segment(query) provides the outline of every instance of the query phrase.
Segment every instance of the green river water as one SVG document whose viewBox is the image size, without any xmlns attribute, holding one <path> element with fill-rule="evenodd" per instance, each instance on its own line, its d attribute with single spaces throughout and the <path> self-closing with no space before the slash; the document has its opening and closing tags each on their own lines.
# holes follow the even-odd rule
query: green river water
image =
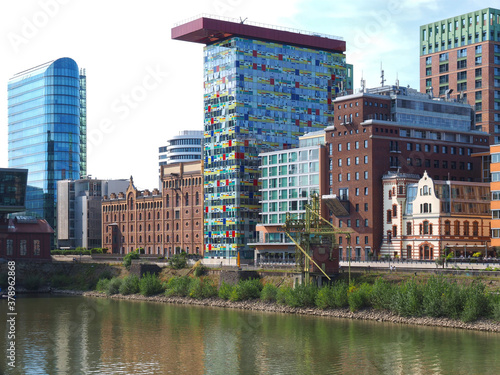
<svg viewBox="0 0 500 375">
<path fill-rule="evenodd" d="M 500 334 L 375 322 L 225 309 L 146 302 L 126 301 L 79 297 L 23 297 L 16 299 L 15 350 L 15 368 L 10 367 L 8 356 L 10 326 L 7 322 L 7 301 L 0 301 L 0 315 L 4 321 L 0 326 L 0 373 L 9 374 L 262 374 L 500 374 Z"/>
</svg>

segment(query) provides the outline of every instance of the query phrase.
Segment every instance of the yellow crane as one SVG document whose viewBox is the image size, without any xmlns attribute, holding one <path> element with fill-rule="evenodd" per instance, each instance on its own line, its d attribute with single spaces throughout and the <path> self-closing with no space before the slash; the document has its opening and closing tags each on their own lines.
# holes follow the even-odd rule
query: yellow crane
<svg viewBox="0 0 500 375">
<path fill-rule="evenodd" d="M 285 224 L 282 227 L 284 232 L 296 246 L 297 250 L 296 255 L 296 263 L 303 273 L 305 283 L 309 283 L 311 262 L 325 275 L 328 280 L 332 280 L 325 271 L 311 256 L 311 251 L 314 246 L 329 246 L 329 260 L 332 261 L 339 253 L 335 254 L 335 250 L 338 249 L 336 236 L 345 233 L 350 255 L 350 240 L 352 231 L 348 230 L 343 230 L 334 226 L 328 221 L 323 218 L 320 213 L 321 201 L 318 194 L 313 194 L 309 204 L 305 205 L 306 212 L 304 218 L 300 218 L 287 212 Z M 349 263 L 349 284 L 350 282 L 350 261 Z"/>
</svg>

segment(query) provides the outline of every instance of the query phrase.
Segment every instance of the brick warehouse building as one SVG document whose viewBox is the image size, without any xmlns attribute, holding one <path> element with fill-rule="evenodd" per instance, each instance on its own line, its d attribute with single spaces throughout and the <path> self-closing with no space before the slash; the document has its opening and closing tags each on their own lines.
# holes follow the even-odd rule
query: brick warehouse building
<svg viewBox="0 0 500 375">
<path fill-rule="evenodd" d="M 488 151 L 488 134 L 471 130 L 471 107 L 457 102 L 432 99 L 427 95 L 405 87 L 387 86 L 367 91 L 339 98 L 334 101 L 336 114 L 334 124 L 326 129 L 326 145 L 330 156 L 329 165 L 329 195 L 322 198 L 330 207 L 332 223 L 339 227 L 350 227 L 354 232 L 351 238 L 352 257 L 364 258 L 371 252 L 378 253 L 383 239 L 383 195 L 382 178 L 389 170 L 422 175 L 425 171 L 435 180 L 481 181 L 481 158 L 473 158 L 471 154 Z M 345 257 L 346 241 L 341 235 L 338 243 L 345 251 L 340 255 Z"/>
<path fill-rule="evenodd" d="M 146 254 L 155 254 L 167 256 L 178 253 L 182 250 L 190 254 L 196 254 L 203 255 L 203 186 L 201 161 L 161 166 L 162 193 L 157 189 L 140 191 L 135 188 L 132 178 L 126 192 L 115 193 L 104 197 L 102 205 L 102 248 L 108 248 L 108 252 L 125 254 L 142 247 Z"/>
</svg>

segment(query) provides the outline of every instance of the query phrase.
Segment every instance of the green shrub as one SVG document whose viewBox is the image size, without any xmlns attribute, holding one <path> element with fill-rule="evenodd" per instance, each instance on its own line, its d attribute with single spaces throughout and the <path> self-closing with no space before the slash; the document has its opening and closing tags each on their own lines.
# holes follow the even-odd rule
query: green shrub
<svg viewBox="0 0 500 375">
<path fill-rule="evenodd" d="M 72 280 L 70 276 L 66 275 L 58 274 L 51 276 L 50 283 L 51 287 L 58 288 L 67 287 L 71 285 L 72 284 Z"/>
<path fill-rule="evenodd" d="M 187 253 L 183 252 L 179 254 L 175 254 L 169 258 L 169 264 L 172 269 L 182 269 L 187 267 L 187 261 L 186 254 Z"/>
<path fill-rule="evenodd" d="M 292 288 L 284 286 L 278 288 L 276 296 L 276 301 L 278 304 L 285 305 L 288 297 L 292 290 Z"/>
<path fill-rule="evenodd" d="M 139 292 L 139 278 L 135 275 L 130 275 L 123 279 L 123 281 L 119 288 L 119 293 L 123 295 L 127 295 L 140 293 Z"/>
<path fill-rule="evenodd" d="M 315 303 L 317 308 L 322 309 L 333 308 L 334 306 L 333 288 L 330 286 L 325 286 L 320 289 L 319 289 L 317 294 L 316 297 Z"/>
<path fill-rule="evenodd" d="M 105 278 L 103 279 L 99 279 L 96 286 L 96 291 L 104 293 L 108 290 L 108 285 L 110 281 L 109 279 Z"/>
<path fill-rule="evenodd" d="M 463 310 L 464 302 L 464 294 L 462 288 L 455 282 L 448 284 L 447 291 L 442 297 L 442 307 L 443 315 L 450 318 L 455 319 L 459 319 L 461 314 Z"/>
<path fill-rule="evenodd" d="M 207 270 L 207 267 L 202 264 L 198 264 L 195 268 L 193 274 L 194 272 L 194 276 L 199 277 L 200 277 L 206 274 Z"/>
<path fill-rule="evenodd" d="M 118 294 L 119 292 L 120 287 L 122 283 L 122 279 L 120 279 L 116 277 L 113 277 L 109 282 L 107 286 L 106 294 L 109 296 L 110 295 Z"/>
<path fill-rule="evenodd" d="M 165 286 L 166 291 L 165 292 L 166 296 L 179 296 L 183 297 L 189 295 L 190 283 L 190 279 L 187 275 L 182 277 L 174 277 L 169 280 L 168 281 Z"/>
<path fill-rule="evenodd" d="M 139 259 L 139 252 L 140 251 L 136 250 L 125 255 L 124 259 L 123 260 L 123 264 L 126 268 L 128 270 L 130 269 L 132 262 L 133 259 Z"/>
<path fill-rule="evenodd" d="M 332 288 L 333 294 L 333 306 L 331 307 L 340 308 L 346 307 L 349 305 L 348 300 L 348 285 L 345 281 L 342 281 L 335 283 Z"/>
<path fill-rule="evenodd" d="M 24 281 L 24 287 L 28 290 L 38 290 L 41 285 L 43 282 L 42 276 L 34 274 L 27 275 Z"/>
<path fill-rule="evenodd" d="M 498 298 L 494 298 L 496 299 L 492 299 L 491 304 L 491 316 L 494 320 L 499 321 L 500 321 L 500 299 Z"/>
<path fill-rule="evenodd" d="M 489 311 L 488 310 L 488 298 L 485 291 L 485 284 L 478 282 L 473 282 L 472 284 L 464 288 L 464 307 L 461 315 L 461 319 L 465 322 L 469 322 L 474 321 L 484 315 L 488 315 Z"/>
<path fill-rule="evenodd" d="M 222 282 L 222 284 L 220 288 L 219 287 L 218 295 L 221 299 L 228 300 L 230 299 L 232 291 L 233 291 L 234 287 L 233 285 L 228 284 L 224 282 Z"/>
<path fill-rule="evenodd" d="M 254 299 L 260 298 L 260 293 L 262 289 L 262 285 L 259 279 L 250 279 L 246 280 L 240 280 L 233 289 L 230 296 L 230 301 L 238 301 Z"/>
<path fill-rule="evenodd" d="M 380 277 L 376 279 L 372 289 L 371 295 L 369 303 L 375 309 L 381 310 L 385 309 L 390 310 L 394 292 L 394 287 L 388 282 Z"/>
<path fill-rule="evenodd" d="M 422 287 L 422 306 L 423 314 L 428 316 L 435 317 L 439 317 L 444 315 L 444 305 L 443 303 L 445 294 L 448 294 L 448 282 L 442 277 L 431 276 L 428 280 Z"/>
<path fill-rule="evenodd" d="M 156 274 L 151 274 L 148 272 L 142 276 L 139 282 L 139 286 L 140 294 L 147 296 L 155 295 L 161 293 L 163 289 L 161 282 Z"/>
<path fill-rule="evenodd" d="M 264 285 L 261 291 L 261 299 L 262 301 L 271 302 L 275 302 L 276 300 L 278 288 L 273 284 L 269 283 Z"/>
<path fill-rule="evenodd" d="M 318 288 L 313 284 L 304 285 L 306 284 L 300 284 L 293 289 L 289 292 L 285 299 L 286 304 L 291 307 L 310 307 L 315 306 L 315 301 Z"/>
<path fill-rule="evenodd" d="M 410 279 L 398 287 L 394 296 L 394 310 L 398 315 L 403 316 L 420 316 L 422 313 L 422 293 L 420 287 L 414 279 Z"/>
<path fill-rule="evenodd" d="M 204 279 L 202 283 L 202 298 L 210 298 L 215 297 L 218 295 L 218 291 L 216 286 L 212 280 L 208 279 Z"/>
<path fill-rule="evenodd" d="M 91 250 L 91 254 L 103 254 L 103 249 L 101 248 L 92 248 Z"/>
<path fill-rule="evenodd" d="M 364 283 L 358 286 L 351 286 L 349 289 L 348 298 L 348 302 L 350 310 L 354 312 L 359 310 L 369 305 L 370 300 L 372 291 L 372 286 L 366 283 Z"/>
<path fill-rule="evenodd" d="M 201 279 L 197 278 L 191 278 L 189 281 L 189 287 L 188 296 L 192 298 L 198 299 L 202 299 L 203 297 L 202 290 L 203 288 Z"/>
</svg>

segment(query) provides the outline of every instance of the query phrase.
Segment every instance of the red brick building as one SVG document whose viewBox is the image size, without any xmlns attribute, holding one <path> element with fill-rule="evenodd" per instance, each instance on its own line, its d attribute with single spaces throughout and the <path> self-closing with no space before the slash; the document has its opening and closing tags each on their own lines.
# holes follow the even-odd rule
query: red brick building
<svg viewBox="0 0 500 375">
<path fill-rule="evenodd" d="M 17 216 L 11 219 L 0 219 L 0 258 L 18 260 L 38 260 L 51 261 L 50 249 L 51 237 L 54 232 L 46 220 L 38 219 L 31 217 L 21 216 Z"/>
<path fill-rule="evenodd" d="M 354 232 L 351 238 L 352 257 L 364 258 L 372 252 L 378 255 L 383 239 L 383 175 L 390 171 L 422 175 L 426 171 L 434 180 L 481 181 L 481 158 L 471 158 L 472 153 L 488 151 L 488 134 L 471 130 L 471 109 L 469 105 L 441 100 L 433 100 L 427 95 L 405 87 L 388 86 L 335 99 L 335 125 L 326 129 L 326 145 L 329 153 L 330 195 L 322 197 L 331 206 L 330 217 L 334 225 L 343 228 L 350 227 Z M 341 254 L 345 259 L 347 246 L 345 239 L 340 236 Z M 336 210 L 341 204 L 346 210 Z"/>
<path fill-rule="evenodd" d="M 445 96 L 447 91 L 454 98 L 461 98 L 475 107 L 475 128 L 491 134 L 490 143 L 500 143 L 500 88 L 500 32 L 498 28 L 500 24 L 500 9 L 486 8 L 468 13 L 433 22 L 420 27 L 420 91 L 429 93 L 432 88 L 434 96 Z"/>
<path fill-rule="evenodd" d="M 184 251 L 190 254 L 196 254 L 203 255 L 203 186 L 201 161 L 185 163 L 179 163 L 162 166 L 161 171 L 162 193 L 157 189 L 140 191 L 136 189 L 131 178 L 129 186 L 126 192 L 115 193 L 104 197 L 102 205 L 102 244 L 109 252 L 125 254 L 143 247 L 146 254 L 155 254 L 167 256 Z"/>
</svg>

